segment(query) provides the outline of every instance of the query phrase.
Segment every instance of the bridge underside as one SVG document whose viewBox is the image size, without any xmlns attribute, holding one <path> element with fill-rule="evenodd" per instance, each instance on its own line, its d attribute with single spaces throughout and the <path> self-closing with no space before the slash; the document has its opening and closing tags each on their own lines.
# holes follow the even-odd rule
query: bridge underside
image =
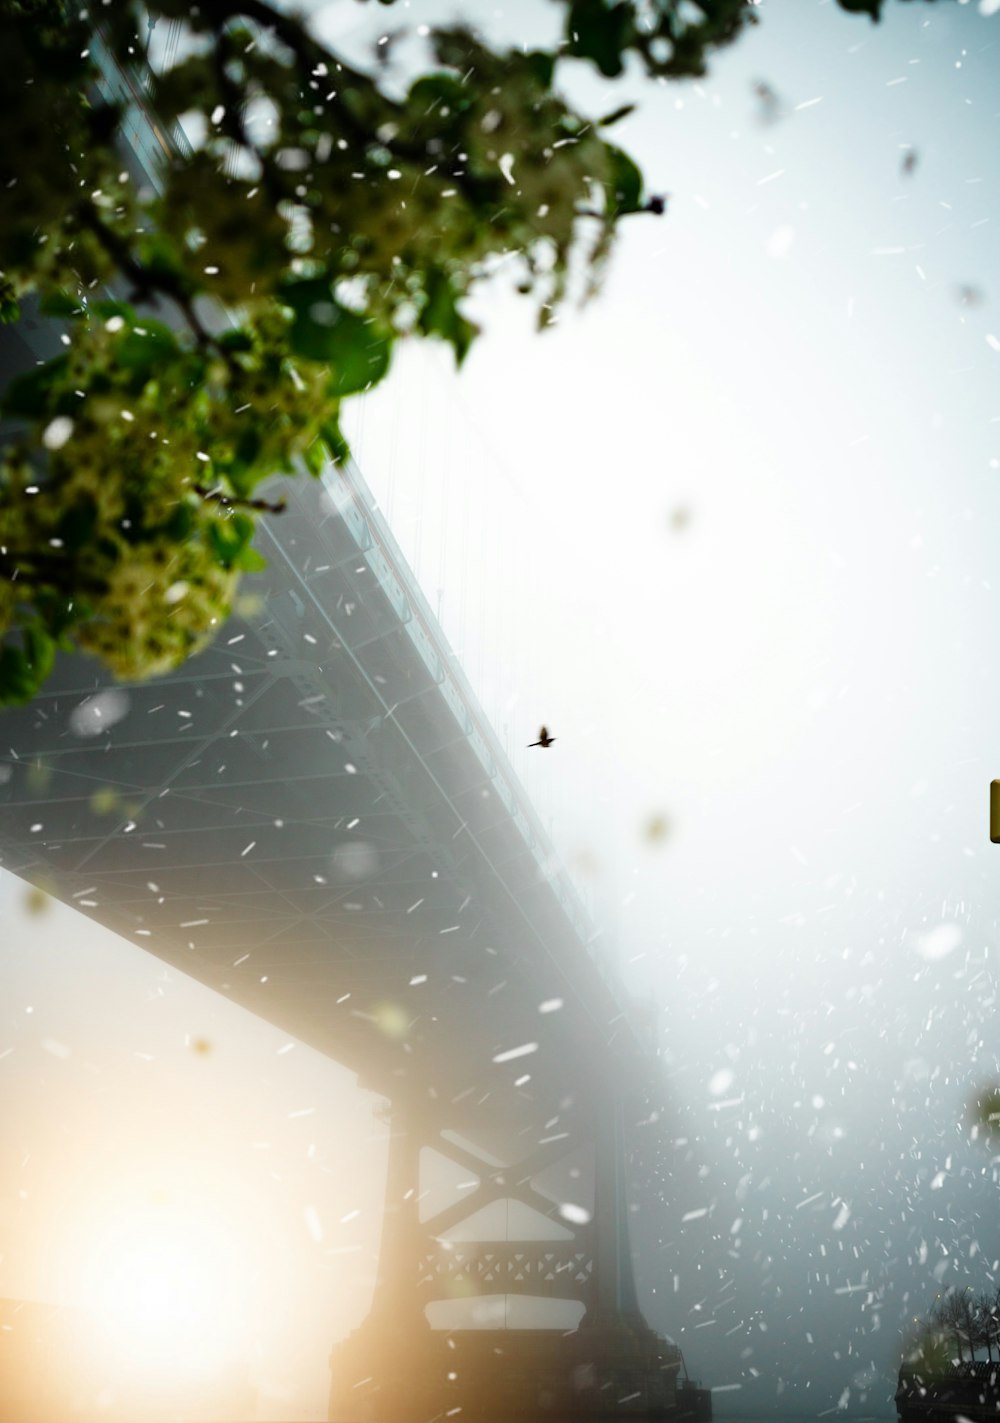
<svg viewBox="0 0 1000 1423">
<path fill-rule="evenodd" d="M 0 716 L 0 851 L 5 866 L 357 1071 L 365 1084 L 392 1097 L 403 1078 L 445 1098 L 501 1094 L 521 1121 L 533 1096 L 547 1116 L 552 1103 L 585 1088 L 590 1064 L 637 1064 L 640 1044 L 613 981 L 587 943 L 586 919 L 500 749 L 377 514 L 345 471 L 289 483 L 290 510 L 269 524 L 268 572 L 243 584 L 259 606 L 227 624 L 213 646 L 170 677 L 123 689 L 109 687 L 92 660 L 63 657 L 45 696 Z"/>
<path fill-rule="evenodd" d="M 333 1354 L 331 1418 L 407 1423 L 458 1410 L 509 1416 L 539 1409 L 678 1411 L 678 1356 L 646 1327 L 637 1307 L 628 1243 L 621 1102 L 647 1080 L 652 1059 L 638 1019 L 590 943 L 586 920 L 511 769 L 360 482 L 350 471 L 292 485 L 288 512 L 269 526 L 268 573 L 245 583 L 258 602 L 226 626 L 213 646 L 173 676 L 142 686 L 111 688 L 89 660 L 63 657 L 44 696 L 0 718 L 0 848 L 4 866 L 344 1064 L 391 1103 L 391 1155 L 379 1281 L 370 1319 Z"/>
<path fill-rule="evenodd" d="M 647 1082 L 651 1058 L 643 1025 L 590 940 L 590 928 L 508 763 L 356 470 L 282 486 L 290 508 L 261 532 L 269 570 L 243 585 L 259 601 L 225 626 L 214 646 L 169 678 L 126 689 L 111 687 L 92 661 L 63 656 L 45 693 L 25 708 L 0 712 L 0 863 L 141 947 L 338 1060 L 390 1101 L 391 1139 L 383 1245 L 371 1317 L 332 1354 L 331 1419 L 410 1423 L 457 1415 L 508 1420 L 536 1415 L 705 1417 L 706 1395 L 682 1387 L 680 1354 L 646 1326 L 637 1304 L 628 1241 L 622 1099 Z M 138 160 L 156 166 L 159 145 L 136 90 L 108 71 L 109 96 L 127 107 Z"/>
</svg>

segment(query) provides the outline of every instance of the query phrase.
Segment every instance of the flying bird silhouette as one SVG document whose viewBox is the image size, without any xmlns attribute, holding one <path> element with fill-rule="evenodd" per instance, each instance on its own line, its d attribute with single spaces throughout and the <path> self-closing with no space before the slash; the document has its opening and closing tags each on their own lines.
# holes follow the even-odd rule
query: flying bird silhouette
<svg viewBox="0 0 1000 1423">
<path fill-rule="evenodd" d="M 540 746 L 547 749 L 554 742 L 556 738 L 549 735 L 546 725 L 542 725 L 539 734 L 539 739 L 535 742 L 529 744 L 529 748 L 535 746 Z"/>
</svg>

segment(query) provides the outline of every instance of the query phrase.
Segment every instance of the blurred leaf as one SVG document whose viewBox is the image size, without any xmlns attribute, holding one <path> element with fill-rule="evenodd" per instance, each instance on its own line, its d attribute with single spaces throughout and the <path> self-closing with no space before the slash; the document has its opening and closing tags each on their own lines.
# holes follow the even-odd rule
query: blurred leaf
<svg viewBox="0 0 1000 1423">
<path fill-rule="evenodd" d="M 982 1090 L 970 1104 L 969 1113 L 971 1124 L 989 1135 L 996 1135 L 1000 1130 L 1000 1085 L 993 1085 Z"/>
<path fill-rule="evenodd" d="M 859 13 L 868 15 L 877 23 L 881 17 L 882 0 L 837 0 L 838 6 L 849 13 Z"/>
<path fill-rule="evenodd" d="M 46 912 L 51 907 L 51 897 L 41 886 L 33 885 L 27 888 L 23 901 L 25 912 L 32 916 L 37 916 Z"/>
<path fill-rule="evenodd" d="M 262 572 L 268 567 L 267 559 L 255 548 L 251 545 L 246 545 L 233 560 L 233 566 L 244 572 Z"/>
<path fill-rule="evenodd" d="M 26 627 L 23 631 L 23 650 L 36 681 L 36 685 L 40 685 L 50 674 L 54 663 L 56 644 L 51 635 L 38 624 Z"/>
<path fill-rule="evenodd" d="M 392 337 L 373 322 L 345 308 L 333 297 L 329 280 L 315 279 L 284 284 L 279 290 L 279 299 L 294 310 L 294 318 L 290 333 L 290 347 L 294 355 L 330 365 L 332 394 L 343 396 L 365 389 L 381 380 L 388 370 L 391 353 Z"/>
<path fill-rule="evenodd" d="M 622 54 L 631 36 L 631 22 L 630 7 L 623 3 L 606 4 L 606 0 L 574 0 L 570 7 L 566 23 L 569 53 L 577 57 L 591 60 L 605 77 L 614 78 L 621 74 L 623 69 Z"/>
<path fill-rule="evenodd" d="M 439 268 L 430 268 L 425 279 L 426 302 L 420 314 L 417 326 L 424 335 L 436 335 L 453 345 L 458 366 L 462 364 L 471 344 L 480 328 L 463 316 L 457 306 L 458 295 L 448 275 Z"/>
<path fill-rule="evenodd" d="M 253 346 L 253 341 L 251 335 L 243 329 L 238 328 L 225 331 L 217 338 L 220 346 L 230 351 L 245 352 L 251 350 Z"/>
<path fill-rule="evenodd" d="M 239 511 L 228 517 L 213 519 L 208 526 L 208 538 L 217 560 L 221 566 L 227 569 L 245 566 L 241 560 L 249 545 L 255 530 L 255 523 L 252 517 Z"/>
<path fill-rule="evenodd" d="M 95 530 L 98 519 L 98 506 L 93 498 L 88 497 L 80 500 L 62 514 L 57 525 L 58 536 L 67 552 L 74 553 L 78 551 L 89 541 Z"/>
<path fill-rule="evenodd" d="M 419 119 L 422 111 L 429 114 L 444 107 L 458 114 L 469 107 L 475 94 L 455 75 L 447 70 L 420 76 L 410 87 L 407 98 L 408 107 L 416 110 Z"/>
<path fill-rule="evenodd" d="M 45 655 L 40 653 L 37 634 L 29 639 L 29 633 L 24 633 L 24 646 L 19 647 L 9 644 L 0 647 L 0 704 L 17 704 L 26 702 L 34 696 L 51 666 L 55 646 L 49 638 L 50 654 L 47 669 Z"/>
<path fill-rule="evenodd" d="M 323 440 L 316 440 L 305 452 L 303 458 L 308 470 L 313 477 L 321 476 L 328 462 L 329 456 Z"/>
<path fill-rule="evenodd" d="M 181 544 L 188 538 L 193 529 L 195 521 L 194 509 L 187 502 L 179 501 L 164 525 L 164 532 L 171 541 Z"/>
<path fill-rule="evenodd" d="M 91 305 L 91 311 L 105 321 L 115 317 L 121 317 L 126 325 L 133 325 L 137 320 L 135 308 L 129 303 L 123 301 L 107 299 L 96 302 Z"/>
<path fill-rule="evenodd" d="M 22 375 L 15 377 L 9 384 L 0 404 L 0 411 L 5 416 L 28 418 L 39 418 L 49 412 L 49 392 L 65 373 L 68 363 L 68 357 L 60 356 Z"/>
<path fill-rule="evenodd" d="M 612 201 L 614 209 L 620 214 L 641 211 L 642 203 L 643 177 L 641 171 L 631 158 L 623 151 L 609 144 L 607 150 L 612 166 Z"/>
<path fill-rule="evenodd" d="M 140 241 L 138 251 L 142 265 L 151 276 L 165 279 L 172 284 L 176 283 L 182 290 L 190 290 L 191 282 L 181 253 L 169 237 L 155 231 L 143 235 Z"/>
<path fill-rule="evenodd" d="M 37 759 L 30 766 L 27 772 L 27 780 L 28 786 L 33 796 L 40 797 L 44 794 L 51 782 L 52 774 L 52 767 L 41 759 Z"/>
<path fill-rule="evenodd" d="M 627 103 L 614 110 L 610 113 L 597 121 L 599 127 L 609 127 L 617 123 L 634 112 L 636 108 L 635 103 Z"/>
<path fill-rule="evenodd" d="M 91 142 L 96 145 L 107 145 L 113 139 L 124 112 L 124 107 L 117 104 L 108 103 L 90 108 L 87 113 L 87 122 Z"/>
<path fill-rule="evenodd" d="M 527 52 L 523 57 L 524 61 L 539 87 L 550 90 L 553 82 L 556 57 L 554 52 L 539 50 Z"/>
<path fill-rule="evenodd" d="M 39 589 L 35 596 L 35 605 L 46 629 L 59 646 L 65 646 L 64 634 L 76 623 L 90 615 L 90 605 L 87 599 L 77 592 L 71 596 L 48 589 Z"/>
<path fill-rule="evenodd" d="M 236 459 L 240 464 L 249 467 L 255 464 L 261 448 L 262 438 L 260 430 L 254 424 L 249 424 L 242 429 L 236 447 Z"/>
<path fill-rule="evenodd" d="M 39 312 L 42 316 L 67 319 L 75 319 L 85 314 L 85 309 L 77 298 L 61 289 L 44 294 L 39 303 Z"/>
<path fill-rule="evenodd" d="M 138 328 L 129 329 L 116 345 L 116 352 L 119 365 L 138 374 L 151 373 L 161 363 L 177 355 L 180 350 L 174 332 L 162 322 L 143 318 Z"/>
<path fill-rule="evenodd" d="M 162 74 L 155 77 L 153 99 L 157 112 L 165 118 L 175 118 L 190 110 L 211 108 L 216 95 L 209 54 L 196 54 L 186 58 Z"/>
<path fill-rule="evenodd" d="M 339 425 L 339 421 L 329 421 L 322 430 L 322 438 L 328 449 L 331 457 L 335 463 L 343 463 L 350 458 L 350 446 Z"/>
</svg>

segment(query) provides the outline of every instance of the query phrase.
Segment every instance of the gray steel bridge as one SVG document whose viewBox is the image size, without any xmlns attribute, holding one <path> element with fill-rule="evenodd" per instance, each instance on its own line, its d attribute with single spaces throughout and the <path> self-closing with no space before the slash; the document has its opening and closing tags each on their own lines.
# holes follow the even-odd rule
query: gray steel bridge
<svg viewBox="0 0 1000 1423">
<path fill-rule="evenodd" d="M 655 1077 L 656 1056 L 643 1021 L 597 948 L 585 913 L 542 828 L 356 469 L 331 467 L 319 482 L 304 476 L 288 483 L 289 509 L 263 526 L 268 572 L 244 581 L 260 610 L 226 624 L 213 646 L 167 678 L 120 689 L 111 686 L 92 660 L 63 655 L 45 693 L 26 707 L 0 713 L 0 852 L 5 867 L 344 1064 L 393 1105 L 385 1226 L 372 1326 L 339 1367 L 355 1383 L 373 1378 L 371 1352 L 407 1358 L 405 1343 L 429 1328 L 461 1329 L 471 1321 L 463 1299 L 570 1301 L 593 1328 L 624 1327 L 649 1341 L 638 1309 L 628 1243 L 623 1104 Z M 427 1182 L 443 1162 L 475 1187 L 442 1194 Z M 390 1412 L 402 1406 L 388 1381 L 382 1390 Z"/>
<path fill-rule="evenodd" d="M 627 1232 L 624 1102 L 654 1083 L 658 1069 L 649 1018 L 627 999 L 523 789 L 356 467 L 329 467 L 321 478 L 282 482 L 288 511 L 264 521 L 258 541 L 270 567 L 242 584 L 259 609 L 228 622 L 213 646 L 166 679 L 113 689 L 94 661 L 63 655 L 44 693 L 25 708 L 0 712 L 0 861 L 134 943 L 356 1071 L 362 1084 L 389 1099 L 392 1124 L 380 1275 L 369 1322 L 335 1353 L 331 1417 L 366 1415 L 399 1423 L 455 1408 L 510 1412 L 557 1404 L 575 1413 L 677 1409 L 679 1356 L 646 1327 L 637 1304 Z M 575 1307 L 574 1324 L 523 1333 L 514 1353 L 468 1304 L 522 1298 Z M 132 159 L 149 175 L 166 143 L 134 82 L 105 62 L 104 84 L 127 105 Z M 49 353 L 39 348 L 6 353 L 15 364 Z"/>
</svg>

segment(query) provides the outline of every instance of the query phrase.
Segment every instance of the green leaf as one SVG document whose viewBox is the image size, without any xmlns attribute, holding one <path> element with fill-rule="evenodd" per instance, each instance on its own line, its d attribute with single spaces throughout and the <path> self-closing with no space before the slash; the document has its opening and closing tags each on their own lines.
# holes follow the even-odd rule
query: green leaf
<svg viewBox="0 0 1000 1423">
<path fill-rule="evenodd" d="M 557 56 L 551 51 L 535 50 L 526 53 L 523 57 L 524 62 L 539 86 L 544 89 L 549 90 L 552 86 Z"/>
<path fill-rule="evenodd" d="M 158 113 L 169 119 L 174 119 L 189 110 L 210 109 L 216 96 L 210 54 L 195 54 L 176 64 L 164 74 L 155 76 L 153 86 L 153 102 Z"/>
<path fill-rule="evenodd" d="M 22 645 L 18 647 L 8 643 L 0 647 L 0 704 L 20 704 L 31 699 L 51 672 L 55 657 L 56 645 L 52 637 L 39 625 L 32 625 L 22 630 Z"/>
<path fill-rule="evenodd" d="M 91 109 L 88 114 L 88 124 L 90 131 L 91 142 L 96 146 L 109 146 L 118 127 L 124 112 L 123 106 L 116 104 L 103 104 Z"/>
<path fill-rule="evenodd" d="M 307 468 L 312 476 L 316 478 L 321 476 L 329 459 L 329 455 L 323 440 L 319 439 L 313 442 L 305 452 L 303 457 Z"/>
<path fill-rule="evenodd" d="M 208 539 L 218 562 L 225 569 L 244 566 L 241 561 L 244 554 L 249 548 L 255 529 L 255 520 L 246 513 L 238 512 L 225 517 L 213 519 L 208 526 Z"/>
<path fill-rule="evenodd" d="M 251 350 L 253 346 L 253 339 L 249 332 L 241 328 L 224 331 L 217 339 L 219 345 L 228 350 L 236 352 L 245 352 Z"/>
<path fill-rule="evenodd" d="M 247 546 L 234 558 L 232 566 L 246 572 L 260 572 L 266 569 L 268 565 L 267 560 L 254 546 Z"/>
<path fill-rule="evenodd" d="M 39 314 L 48 317 L 67 319 L 77 319 L 85 314 L 85 309 L 78 299 L 65 290 L 60 289 L 48 292 L 42 297 L 39 303 Z"/>
<path fill-rule="evenodd" d="M 62 513 L 57 525 L 58 535 L 67 551 L 71 553 L 77 552 L 89 542 L 97 525 L 98 517 L 98 506 L 93 498 L 83 498 Z"/>
<path fill-rule="evenodd" d="M 56 649 L 55 641 L 44 628 L 34 623 L 23 630 L 23 650 L 36 681 L 36 686 L 45 681 L 52 671 Z"/>
<path fill-rule="evenodd" d="M 174 332 L 162 322 L 143 318 L 137 328 L 127 329 L 116 344 L 116 354 L 119 365 L 138 374 L 150 372 L 162 363 L 178 355 L 179 347 Z"/>
<path fill-rule="evenodd" d="M 451 343 L 455 351 L 456 363 L 460 366 L 480 328 L 463 316 L 457 306 L 458 294 L 446 272 L 437 268 L 430 268 L 426 275 L 425 282 L 426 301 L 418 319 L 418 326 L 423 334 L 437 336 Z"/>
<path fill-rule="evenodd" d="M 860 13 L 869 15 L 874 22 L 878 22 L 881 18 L 882 0 L 836 0 L 840 7 L 850 13 Z"/>
<path fill-rule="evenodd" d="M 102 536 L 96 541 L 95 551 L 100 557 L 101 561 L 112 567 L 121 560 L 122 556 L 121 548 L 116 540 Z"/>
<path fill-rule="evenodd" d="M 235 537 L 239 539 L 241 548 L 252 540 L 256 527 L 256 520 L 251 514 L 240 511 L 231 513 L 228 521 Z"/>
<path fill-rule="evenodd" d="M 631 20 L 629 7 L 622 3 L 607 4 L 605 0 L 574 0 L 567 15 L 566 26 L 569 53 L 577 57 L 591 60 L 605 77 L 614 78 L 621 74 L 623 69 L 622 55 L 631 38 Z"/>
<path fill-rule="evenodd" d="M 292 352 L 295 356 L 331 365 L 330 392 L 341 397 L 365 389 L 381 381 L 389 368 L 393 336 L 369 320 L 347 309 L 334 299 L 328 279 L 313 279 L 284 284 L 279 290 L 279 299 L 293 310 L 294 316 L 289 339 Z"/>
<path fill-rule="evenodd" d="M 106 321 L 114 317 L 121 317 L 126 325 L 134 325 L 137 318 L 135 309 L 130 303 L 109 299 L 96 302 L 91 305 L 91 311 L 102 319 Z"/>
<path fill-rule="evenodd" d="M 629 156 L 621 150 L 611 145 L 607 145 L 606 149 L 611 162 L 611 204 L 619 215 L 640 211 L 642 206 L 643 176 L 639 168 Z"/>
<path fill-rule="evenodd" d="M 222 527 L 218 522 L 214 521 L 207 527 L 207 536 L 216 560 L 224 569 L 230 569 L 235 552 Z"/>
<path fill-rule="evenodd" d="M 617 123 L 634 112 L 636 107 L 634 103 L 627 103 L 614 110 L 597 121 L 599 127 L 607 128 Z"/>
<path fill-rule="evenodd" d="M 259 460 L 262 438 L 262 432 L 256 424 L 245 424 L 239 433 L 232 459 L 222 464 L 217 462 L 216 467 L 228 481 L 236 495 L 242 498 L 250 497 L 256 483 L 275 472 L 270 464 L 262 465 Z M 244 419 L 255 419 L 252 413 L 244 412 Z"/>
<path fill-rule="evenodd" d="M 0 293 L 0 324 L 12 324 L 20 318 L 20 305 L 14 296 L 5 291 Z"/>
<path fill-rule="evenodd" d="M 7 417 L 41 418 L 50 412 L 50 392 L 64 375 L 68 362 L 68 356 L 60 356 L 22 375 L 15 377 L 10 383 L 0 403 L 0 413 Z"/>
<path fill-rule="evenodd" d="M 41 684 L 24 652 L 19 648 L 7 644 L 0 648 L 0 704 L 16 704 L 26 702 L 33 696 Z"/>
<path fill-rule="evenodd" d="M 145 524 L 145 504 L 137 492 L 127 493 L 124 500 L 123 516 L 119 524 L 119 532 L 124 542 L 134 547 L 148 540 L 152 531 Z"/>
<path fill-rule="evenodd" d="M 475 95 L 458 78 L 447 70 L 423 75 L 416 80 L 408 91 L 407 106 L 419 120 L 426 115 L 438 112 L 443 108 L 459 113 L 470 107 Z"/>
<path fill-rule="evenodd" d="M 334 462 L 338 464 L 346 462 L 350 457 L 350 446 L 342 431 L 338 420 L 334 418 L 326 423 L 321 432 L 321 436 Z"/>
<path fill-rule="evenodd" d="M 183 500 L 178 502 L 163 526 L 163 532 L 173 541 L 179 544 L 183 543 L 190 535 L 193 529 L 195 521 L 194 512 L 190 504 Z"/>
<path fill-rule="evenodd" d="M 142 235 L 138 254 L 143 267 L 153 276 L 175 281 L 182 290 L 188 293 L 191 289 L 191 280 L 184 261 L 184 256 L 170 237 L 162 232 L 156 231 Z"/>
<path fill-rule="evenodd" d="M 90 609 L 87 600 L 75 593 L 71 596 L 48 589 L 40 589 L 35 593 L 34 601 L 46 629 L 58 645 L 66 645 L 65 633 L 74 624 L 83 620 L 89 615 Z"/>
</svg>

